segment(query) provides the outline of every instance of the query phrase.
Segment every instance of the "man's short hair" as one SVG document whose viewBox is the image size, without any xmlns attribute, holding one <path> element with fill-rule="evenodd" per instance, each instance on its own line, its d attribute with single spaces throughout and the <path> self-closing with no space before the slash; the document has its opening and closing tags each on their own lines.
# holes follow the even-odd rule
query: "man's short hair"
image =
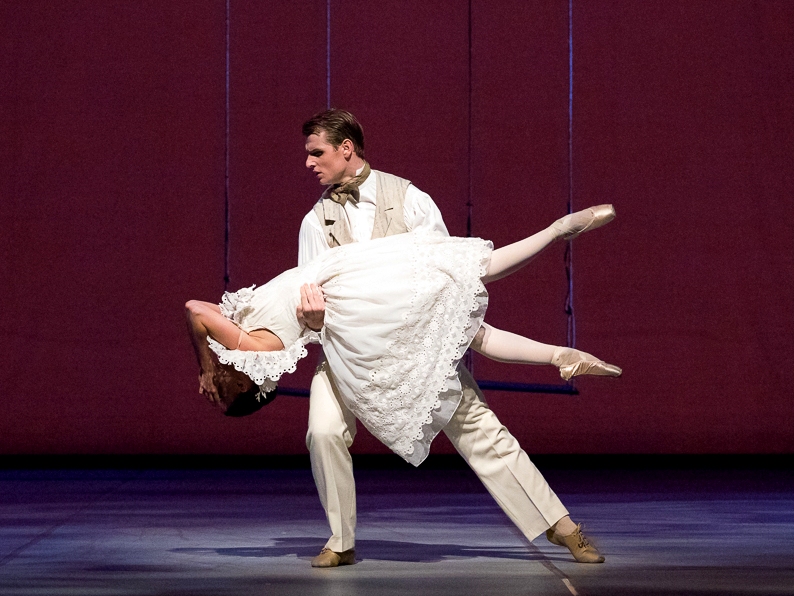
<svg viewBox="0 0 794 596">
<path fill-rule="evenodd" d="M 303 124 L 302 131 L 305 138 L 313 134 L 319 134 L 324 131 L 328 142 L 336 149 L 346 139 L 350 139 L 353 144 L 355 152 L 360 158 L 364 159 L 364 136 L 362 127 L 353 114 L 347 111 L 339 109 L 329 109 L 315 115 Z"/>
<path fill-rule="evenodd" d="M 253 383 L 251 388 L 247 391 L 240 393 L 229 406 L 224 414 L 231 417 L 240 417 L 247 416 L 254 413 L 275 399 L 276 395 L 276 390 L 265 393 L 260 393 L 260 387 Z"/>
</svg>

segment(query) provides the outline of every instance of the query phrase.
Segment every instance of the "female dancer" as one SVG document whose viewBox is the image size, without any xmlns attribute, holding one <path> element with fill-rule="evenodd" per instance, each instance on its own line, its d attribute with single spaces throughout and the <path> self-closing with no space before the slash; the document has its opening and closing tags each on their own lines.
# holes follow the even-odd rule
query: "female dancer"
<svg viewBox="0 0 794 596">
<path fill-rule="evenodd" d="M 581 374 L 620 376 L 621 369 L 576 349 L 544 344 L 495 328 L 483 322 L 488 296 L 484 285 L 518 270 L 556 239 L 568 239 L 608 223 L 616 215 L 611 205 L 603 205 L 566 216 L 537 234 L 494 251 L 489 241 L 476 238 L 460 238 L 424 233 L 409 233 L 335 248 L 303 266 L 286 271 L 263 286 L 225 294 L 220 305 L 196 301 L 186 303 L 189 327 L 201 369 L 200 390 L 210 401 L 233 413 L 240 394 L 265 402 L 258 394 L 272 394 L 282 374 L 294 371 L 298 360 L 306 355 L 305 344 L 312 341 L 322 343 L 330 370 L 347 406 L 376 437 L 411 464 L 418 465 L 426 457 L 431 441 L 449 420 L 460 402 L 461 389 L 456 370 L 468 346 L 489 358 L 505 362 L 556 365 L 565 380 Z M 304 311 L 321 313 L 304 321 L 295 314 Z M 214 366 L 213 351 L 219 361 L 232 367 Z"/>
</svg>

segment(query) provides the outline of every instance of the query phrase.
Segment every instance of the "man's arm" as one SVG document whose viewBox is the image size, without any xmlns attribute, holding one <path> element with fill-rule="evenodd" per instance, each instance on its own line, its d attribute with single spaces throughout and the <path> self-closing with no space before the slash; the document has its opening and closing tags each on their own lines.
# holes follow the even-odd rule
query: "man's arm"
<svg viewBox="0 0 794 596">
<path fill-rule="evenodd" d="M 315 258 L 330 248 L 325 238 L 323 230 L 317 217 L 313 211 L 309 211 L 302 221 L 299 234 L 299 247 L 298 264 L 299 266 Z"/>
<path fill-rule="evenodd" d="M 429 195 L 411 184 L 407 187 L 404 208 L 404 219 L 409 231 L 419 230 L 436 231 L 446 236 L 450 235 L 445 225 L 440 211 Z"/>
<path fill-rule="evenodd" d="M 326 240 L 322 229 L 315 213 L 311 211 L 304 217 L 299 234 L 299 252 L 298 261 L 300 266 L 315 258 L 330 248 Z M 316 291 L 304 285 L 301 289 L 302 295 L 302 300 L 297 307 L 296 316 L 300 325 L 316 331 L 322 328 L 324 320 L 324 298 L 317 286 L 313 286 Z"/>
</svg>

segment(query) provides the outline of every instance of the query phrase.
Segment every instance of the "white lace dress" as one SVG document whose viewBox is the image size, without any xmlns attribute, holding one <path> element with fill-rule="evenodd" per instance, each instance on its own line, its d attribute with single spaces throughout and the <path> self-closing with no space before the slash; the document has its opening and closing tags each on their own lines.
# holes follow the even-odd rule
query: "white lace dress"
<svg viewBox="0 0 794 596">
<path fill-rule="evenodd" d="M 476 238 L 461 238 L 417 232 L 334 248 L 300 267 L 286 271 L 263 286 L 224 294 L 221 311 L 246 331 L 267 328 L 280 337 L 286 349 L 278 352 L 250 352 L 228 349 L 210 339 L 210 345 L 223 363 L 230 363 L 270 391 L 283 374 L 294 371 L 298 360 L 306 355 L 305 344 L 313 340 L 322 343 L 330 371 L 346 405 L 373 435 L 410 463 L 418 465 L 426 458 L 432 440 L 451 418 L 461 400 L 461 388 L 457 373 L 459 362 L 482 323 L 489 297 L 481 280 L 490 259 L 492 243 Z M 300 299 L 299 287 L 308 281 L 322 285 L 326 298 L 325 326 L 319 335 L 299 326 L 294 313 Z"/>
</svg>

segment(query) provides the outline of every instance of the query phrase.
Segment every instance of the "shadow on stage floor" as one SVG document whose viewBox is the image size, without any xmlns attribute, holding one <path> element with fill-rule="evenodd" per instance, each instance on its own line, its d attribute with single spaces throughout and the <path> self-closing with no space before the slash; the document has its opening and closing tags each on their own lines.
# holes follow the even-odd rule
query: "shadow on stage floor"
<svg viewBox="0 0 794 596">
<path fill-rule="evenodd" d="M 357 545 L 358 552 L 364 553 L 358 557 L 359 562 L 368 561 L 381 561 L 421 563 L 440 562 L 450 558 L 479 557 L 530 561 L 531 560 L 552 559 L 567 560 L 564 556 L 556 557 L 547 557 L 540 552 L 532 553 L 525 546 L 515 547 L 506 546 L 486 548 L 469 545 L 451 544 L 424 544 L 411 542 L 388 540 L 358 540 Z M 174 552 L 182 552 L 192 554 L 202 554 L 213 553 L 219 556 L 270 558 L 289 556 L 309 559 L 317 554 L 318 546 L 316 537 L 294 537 L 283 539 L 275 539 L 272 546 L 206 549 L 192 548 L 174 549 Z"/>
<path fill-rule="evenodd" d="M 435 457 L 417 470 L 389 458 L 357 458 L 358 529 L 356 565 L 330 570 L 311 569 L 309 562 L 326 541 L 326 525 L 305 458 L 236 458 L 233 470 L 210 458 L 6 458 L 0 473 L 0 594 L 59 596 L 135 594 L 159 596 L 248 594 L 289 595 L 538 595 L 697 595 L 794 594 L 794 476 L 785 457 L 545 457 L 535 459 L 576 520 L 581 522 L 608 559 L 604 565 L 581 565 L 541 537 L 530 544 L 521 537 L 471 472 L 456 458 Z"/>
</svg>

